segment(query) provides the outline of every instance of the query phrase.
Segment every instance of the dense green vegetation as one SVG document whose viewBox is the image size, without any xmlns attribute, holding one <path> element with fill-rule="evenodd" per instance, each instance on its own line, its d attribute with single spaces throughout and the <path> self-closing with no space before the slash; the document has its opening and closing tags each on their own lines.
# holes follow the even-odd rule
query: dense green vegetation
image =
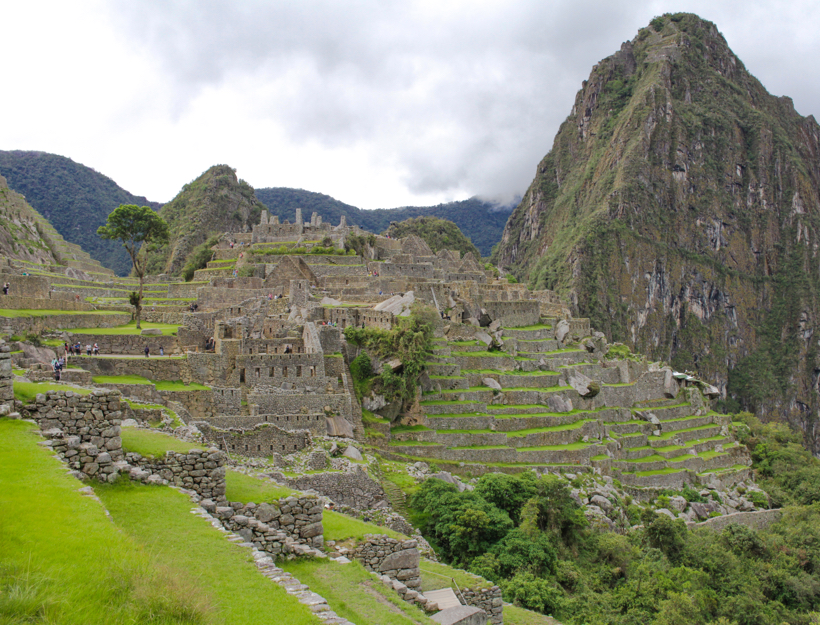
<svg viewBox="0 0 820 625">
<path fill-rule="evenodd" d="M 196 270 L 205 268 L 214 255 L 214 252 L 210 249 L 219 242 L 220 235 L 213 235 L 205 241 L 194 248 L 187 258 L 184 266 L 182 270 L 182 276 L 184 280 L 190 282 L 193 278 Z"/>
<path fill-rule="evenodd" d="M 392 222 L 384 233 L 394 238 L 401 238 L 411 235 L 417 235 L 425 241 L 434 253 L 444 249 L 451 249 L 458 250 L 462 256 L 471 252 L 478 261 L 481 257 L 480 252 L 452 221 L 431 216 L 424 216 L 405 220 L 401 222 Z"/>
<path fill-rule="evenodd" d="M 432 337 L 437 315 L 433 308 L 416 303 L 409 317 L 399 317 L 397 325 L 390 331 L 372 327 L 360 328 L 349 326 L 343 331 L 347 340 L 351 344 L 364 348 L 382 360 L 397 358 L 403 363 L 401 369 L 395 373 L 386 363 L 381 372 L 375 375 L 367 354 L 363 354 L 356 358 L 351 365 L 351 371 L 358 394 L 371 389 L 384 395 L 389 402 L 395 399 L 412 400 L 415 396 L 418 378 L 426 368 L 426 362 L 432 352 Z"/>
<path fill-rule="evenodd" d="M 426 207 L 406 207 L 387 209 L 363 210 L 336 200 L 329 196 L 299 189 L 283 188 L 256 188 L 256 197 L 266 205 L 272 215 L 278 215 L 281 221 L 287 220 L 294 222 L 296 208 L 302 208 L 303 217 L 308 218 L 314 210 L 327 222 L 338 224 L 341 216 L 346 215 L 348 225 L 356 225 L 371 232 L 381 232 L 387 229 L 391 223 L 422 216 L 433 216 L 454 222 L 479 250 L 483 256 L 488 256 L 493 246 L 499 242 L 506 222 L 514 205 L 501 205 L 476 198 Z"/>
<path fill-rule="evenodd" d="M 0 151 L 0 172 L 7 180 L 10 187 L 25 196 L 28 203 L 44 216 L 67 241 L 79 245 L 95 259 L 119 275 L 127 275 L 131 268 L 131 259 L 119 243 L 100 239 L 95 233 L 98 227 L 104 224 L 109 213 L 120 204 L 132 204 L 147 205 L 157 211 L 162 204 L 149 201 L 141 196 L 135 196 L 119 187 L 114 181 L 90 168 L 58 155 L 29 151 Z"/>
<path fill-rule="evenodd" d="M 453 485 L 434 479 L 425 481 L 410 501 L 423 533 L 445 559 L 499 584 L 507 601 L 554 616 L 567 625 L 710 625 L 794 625 L 815 623 L 820 600 L 820 462 L 799 445 L 800 435 L 781 424 L 763 424 L 750 415 L 739 415 L 738 434 L 752 451 L 755 469 L 775 505 L 789 505 L 781 520 L 764 532 L 731 523 L 725 530 L 698 529 L 689 532 L 683 522 L 628 501 L 630 514 L 644 523 L 626 536 L 590 527 L 565 480 L 549 475 L 539 478 L 530 472 L 513 475 L 489 474 L 480 478 L 474 491 L 459 492 Z M 698 501 L 699 492 L 689 488 L 681 494 L 690 501 Z"/>
</svg>

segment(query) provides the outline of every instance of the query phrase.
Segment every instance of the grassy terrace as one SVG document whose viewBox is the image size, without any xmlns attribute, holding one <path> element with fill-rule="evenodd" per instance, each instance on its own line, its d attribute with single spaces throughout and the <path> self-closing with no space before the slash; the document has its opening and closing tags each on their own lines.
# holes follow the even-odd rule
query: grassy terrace
<svg viewBox="0 0 820 625">
<path fill-rule="evenodd" d="M 715 424 L 708 424 L 706 425 L 683 429 L 670 431 L 659 436 L 649 436 L 647 439 L 651 441 L 668 440 L 673 437 L 682 432 L 689 432 L 713 429 L 718 426 Z"/>
<path fill-rule="evenodd" d="M 0 620 L 4 623 L 59 623 L 63 625 L 130 625 L 136 623 L 176 623 L 203 624 L 248 622 L 252 619 L 305 625 L 317 622 L 308 610 L 280 588 L 258 574 L 244 549 L 229 543 L 204 520 L 190 515 L 191 500 L 170 488 L 130 485 L 96 488 L 106 507 L 77 491 L 83 484 L 66 474 L 62 464 L 41 447 L 30 423 L 0 419 L 0 437 L 5 443 L 0 452 L 0 473 L 3 477 L 0 502 L 3 512 L 3 565 L 0 569 Z"/>
<path fill-rule="evenodd" d="M 404 601 L 393 591 L 374 578 L 358 562 L 342 565 L 336 563 L 311 560 L 294 560 L 282 564 L 283 568 L 325 598 L 332 609 L 338 614 L 354 623 L 377 623 L 381 625 L 434 625 L 434 621 L 425 616 L 420 609 Z M 278 623 L 290 623 L 286 620 L 277 619 Z"/>
<path fill-rule="evenodd" d="M 581 420 L 569 424 L 552 426 L 541 428 L 534 428 L 505 433 L 509 437 L 521 437 L 532 434 L 547 432 L 568 431 L 582 428 L 585 424 L 594 422 L 594 420 Z"/>
<path fill-rule="evenodd" d="M 13 318 L 36 317 L 41 317 L 61 315 L 119 315 L 128 314 L 118 311 L 77 311 L 55 310 L 42 310 L 20 309 L 0 309 L 0 317 Z"/>
<path fill-rule="evenodd" d="M 118 335 L 140 335 L 142 329 L 161 329 L 163 336 L 173 336 L 177 333 L 179 326 L 171 324 L 167 324 L 146 322 L 141 322 L 141 329 L 136 329 L 136 322 L 133 321 L 123 325 L 111 328 L 82 328 L 70 330 L 73 334 Z M 107 314 L 124 314 L 122 313 L 104 313 Z"/>
<path fill-rule="evenodd" d="M 163 457 L 167 451 L 173 451 L 181 453 L 196 449 L 201 451 L 207 447 L 182 441 L 171 436 L 157 432 L 130 427 L 123 427 L 121 435 L 124 450 L 139 453 L 146 457 Z"/>
<path fill-rule="evenodd" d="M 467 351 L 463 352 L 459 351 L 454 351 L 450 353 L 454 357 L 495 357 L 512 358 L 509 353 L 503 352 L 493 352 L 484 350 L 486 351 Z"/>
<path fill-rule="evenodd" d="M 507 327 L 503 329 L 517 330 L 521 330 L 525 331 L 530 330 L 534 330 L 551 329 L 553 325 L 547 324 L 539 324 L 541 323 L 527 326 Z"/>
<path fill-rule="evenodd" d="M 141 376 L 133 375 L 119 375 L 117 376 L 94 376 L 92 379 L 94 383 L 103 384 L 153 384 L 158 391 L 195 391 L 210 390 L 210 387 L 197 383 L 192 383 L 187 385 L 181 381 L 172 381 L 166 380 L 154 381 Z"/>
<path fill-rule="evenodd" d="M 295 494 L 293 490 L 263 479 L 246 475 L 233 470 L 228 469 L 226 473 L 226 496 L 229 501 L 236 501 L 244 503 L 252 502 L 256 503 L 271 502 Z"/>
<path fill-rule="evenodd" d="M 71 385 L 47 382 L 19 382 L 15 381 L 13 384 L 14 395 L 16 399 L 24 403 L 28 403 L 34 400 L 39 393 L 45 393 L 50 390 L 61 391 L 72 391 L 81 395 L 91 394 L 91 390 L 77 388 Z"/>
<path fill-rule="evenodd" d="M 519 447 L 515 449 L 520 452 L 529 451 L 573 451 L 587 448 L 596 443 L 588 443 L 578 442 L 576 443 L 561 445 L 536 446 L 528 447 Z"/>
</svg>

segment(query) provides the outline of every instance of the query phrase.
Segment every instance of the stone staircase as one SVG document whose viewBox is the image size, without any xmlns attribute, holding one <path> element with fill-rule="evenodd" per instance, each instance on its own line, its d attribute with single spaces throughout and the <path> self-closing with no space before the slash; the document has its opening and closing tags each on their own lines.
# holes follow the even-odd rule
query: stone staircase
<svg viewBox="0 0 820 625">
<path fill-rule="evenodd" d="M 478 340 L 436 340 L 428 364 L 429 385 L 420 404 L 426 419 L 424 427 L 396 428 L 385 451 L 405 459 L 452 463 L 474 473 L 490 470 L 514 471 L 532 468 L 573 472 L 599 470 L 633 486 L 674 485 L 697 482 L 718 474 L 723 479 L 748 472 L 748 452 L 731 437 L 729 417 L 713 412 L 696 386 L 674 382 L 675 397 L 670 397 L 670 373 L 644 363 L 612 361 L 593 349 L 584 336 L 559 342 L 551 319 L 536 327 L 503 329 L 504 350 L 491 352 Z M 594 397 L 584 398 L 568 383 L 577 372 L 600 383 L 600 391 Z"/>
</svg>

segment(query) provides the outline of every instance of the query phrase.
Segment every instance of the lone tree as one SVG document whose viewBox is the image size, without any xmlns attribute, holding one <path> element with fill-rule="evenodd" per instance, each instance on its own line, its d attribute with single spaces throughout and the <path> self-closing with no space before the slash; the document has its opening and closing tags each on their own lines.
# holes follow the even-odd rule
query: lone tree
<svg viewBox="0 0 820 625">
<path fill-rule="evenodd" d="M 98 228 L 97 233 L 101 238 L 113 240 L 120 240 L 131 258 L 133 265 L 133 273 L 139 278 L 139 292 L 130 292 L 129 301 L 135 308 L 136 327 L 140 328 L 144 278 L 146 267 L 146 247 L 166 244 L 169 240 L 169 233 L 168 224 L 150 208 L 146 206 L 139 207 L 135 205 L 121 205 L 109 214 L 106 224 Z"/>
</svg>

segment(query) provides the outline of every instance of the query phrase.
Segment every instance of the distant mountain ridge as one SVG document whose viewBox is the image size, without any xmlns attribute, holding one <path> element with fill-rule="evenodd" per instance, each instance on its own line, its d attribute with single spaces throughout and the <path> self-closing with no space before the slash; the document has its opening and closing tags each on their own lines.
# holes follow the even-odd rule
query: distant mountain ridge
<svg viewBox="0 0 820 625">
<path fill-rule="evenodd" d="M 414 206 L 365 210 L 342 202 L 324 194 L 293 188 L 276 187 L 256 189 L 256 196 L 268 209 L 271 214 L 279 216 L 280 220 L 295 220 L 295 208 L 301 208 L 306 219 L 314 210 L 327 222 L 338 223 L 341 216 L 346 215 L 348 225 L 353 224 L 377 234 L 385 231 L 393 220 L 397 222 L 416 217 L 431 216 L 453 221 L 481 252 L 482 256 L 488 256 L 495 244 L 499 242 L 508 218 L 517 203 L 507 205 L 486 201 L 476 197 L 465 200 L 424 207 Z"/>
<path fill-rule="evenodd" d="M 120 204 L 146 205 L 158 210 L 161 204 L 130 193 L 117 185 L 113 180 L 89 167 L 76 162 L 66 157 L 39 151 L 16 151 L 0 151 L 0 174 L 6 178 L 10 188 L 25 196 L 26 201 L 51 223 L 66 240 L 81 246 L 93 258 L 120 275 L 126 275 L 131 269 L 130 258 L 119 242 L 103 240 L 96 236 L 97 227 L 104 224 L 109 213 Z"/>
</svg>

